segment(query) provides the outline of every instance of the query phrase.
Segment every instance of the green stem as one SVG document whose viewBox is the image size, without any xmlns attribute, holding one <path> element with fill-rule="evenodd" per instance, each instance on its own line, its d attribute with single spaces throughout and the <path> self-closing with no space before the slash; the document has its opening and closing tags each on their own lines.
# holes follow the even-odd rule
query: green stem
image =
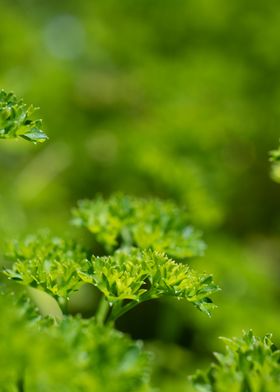
<svg viewBox="0 0 280 392">
<path fill-rule="evenodd" d="M 16 385 L 17 387 L 17 391 L 19 392 L 23 392 L 25 391 L 24 382 L 24 371 L 19 372 L 22 374 L 18 377 Z"/>
<path fill-rule="evenodd" d="M 141 303 L 145 302 L 149 300 L 157 298 L 158 297 L 154 296 L 152 291 L 149 291 L 145 293 L 139 298 L 139 301 L 132 301 L 121 307 L 122 306 L 119 306 L 113 307 L 113 309 L 111 313 L 108 321 L 114 321 Z"/>
<path fill-rule="evenodd" d="M 105 322 L 109 309 L 109 304 L 105 297 L 106 296 L 102 296 L 102 297 L 99 304 L 96 315 L 97 324 L 99 325 L 103 325 Z"/>
<path fill-rule="evenodd" d="M 132 301 L 127 304 L 121 308 L 117 309 L 116 308 L 114 312 L 113 310 L 109 318 L 109 321 L 114 321 L 141 303 L 145 301 L 146 300 L 141 300 L 143 301 Z"/>
<path fill-rule="evenodd" d="M 64 315 L 67 315 L 69 312 L 68 306 L 70 301 L 65 298 L 57 297 L 56 300 L 58 303 L 61 310 Z"/>
</svg>

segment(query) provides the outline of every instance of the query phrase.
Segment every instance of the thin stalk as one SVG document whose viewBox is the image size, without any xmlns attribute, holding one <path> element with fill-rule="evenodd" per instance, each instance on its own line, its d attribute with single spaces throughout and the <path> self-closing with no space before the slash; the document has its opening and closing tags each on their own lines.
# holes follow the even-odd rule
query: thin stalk
<svg viewBox="0 0 280 392">
<path fill-rule="evenodd" d="M 104 295 L 102 297 L 99 304 L 96 315 L 97 324 L 99 325 L 103 325 L 105 323 L 106 319 L 109 309 L 109 304 Z"/>
<path fill-rule="evenodd" d="M 65 298 L 57 297 L 56 300 L 58 303 L 61 310 L 64 315 L 67 315 L 69 312 L 69 307 L 68 309 L 69 304 L 69 300 Z"/>
<path fill-rule="evenodd" d="M 17 387 L 17 391 L 20 392 L 24 392 L 25 390 L 24 384 L 24 380 L 23 371 L 22 374 L 18 377 L 16 385 Z"/>
<path fill-rule="evenodd" d="M 138 302 L 129 302 L 129 303 L 122 307 L 117 309 L 118 308 L 113 309 L 113 310 L 109 318 L 109 321 L 114 321 L 127 312 L 132 309 L 140 303 Z"/>
<path fill-rule="evenodd" d="M 145 293 L 139 298 L 139 301 L 132 301 L 121 307 L 119 306 L 113 307 L 113 308 L 108 321 L 114 321 L 141 303 L 145 302 L 152 299 L 156 298 L 156 296 L 154 296 L 152 291 L 149 291 Z"/>
</svg>

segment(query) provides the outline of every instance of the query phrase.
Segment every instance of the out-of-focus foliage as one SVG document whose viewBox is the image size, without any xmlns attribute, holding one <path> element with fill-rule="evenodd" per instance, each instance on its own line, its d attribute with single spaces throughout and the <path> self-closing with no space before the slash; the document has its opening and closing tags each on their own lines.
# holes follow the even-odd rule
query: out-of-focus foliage
<svg viewBox="0 0 280 392">
<path fill-rule="evenodd" d="M 33 113 L 37 109 L 32 106 L 28 106 L 24 103 L 22 99 L 18 99 L 13 93 L 6 93 L 3 89 L 0 92 L 0 138 L 7 139 L 21 137 L 29 141 L 36 142 L 44 142 L 47 138 L 46 134 L 41 130 L 42 121 L 38 119 L 33 121 L 32 117 Z"/>
<path fill-rule="evenodd" d="M 270 156 L 271 163 L 272 162 L 279 162 L 280 160 L 280 148 L 279 148 L 276 150 L 271 151 Z"/>
<path fill-rule="evenodd" d="M 92 201 L 88 200 L 80 201 L 77 208 L 73 211 L 74 216 L 73 223 L 77 225 L 86 227 L 105 248 L 109 252 L 119 247 L 126 246 L 134 246 L 144 249 L 151 249 L 165 253 L 177 259 L 184 259 L 190 257 L 197 256 L 202 254 L 205 246 L 198 232 L 188 225 L 188 221 L 186 213 L 171 202 L 162 202 L 156 199 L 149 200 L 119 195 L 116 195 L 107 200 L 100 197 Z"/>
<path fill-rule="evenodd" d="M 149 374 L 150 356 L 143 351 L 140 343 L 131 341 L 128 337 L 108 327 L 97 326 L 94 319 L 82 320 L 78 317 L 65 317 L 58 325 L 51 318 L 41 318 L 29 302 L 22 298 L 19 302 L 6 293 L 2 293 L 0 297 L 1 310 L 0 347 L 1 354 L 0 359 L 1 368 L 0 377 L 1 389 L 9 392 L 23 390 L 32 392 L 43 391 L 71 391 L 75 392 L 98 391 L 115 392 L 124 391 L 147 392 L 151 390 L 148 385 L 149 381 Z"/>
<path fill-rule="evenodd" d="M 118 191 L 139 196 L 158 197 L 179 202 L 189 214 L 189 222 L 203 231 L 208 248 L 205 257 L 191 261 L 195 269 L 213 273 L 223 290 L 217 298 L 218 306 L 210 320 L 182 301 L 166 300 L 143 304 L 119 320 L 118 327 L 146 340 L 155 340 L 154 349 L 157 356 L 156 384 L 163 391 L 187 391 L 185 375 L 204 365 L 212 351 L 219 348 L 218 336 L 239 336 L 242 330 L 251 328 L 260 336 L 272 330 L 275 341 L 279 342 L 279 257 L 280 187 L 269 178 L 268 151 L 274 149 L 279 138 L 280 108 L 279 40 L 280 34 L 280 4 L 277 0 L 222 1 L 188 0 L 123 1 L 101 0 L 66 1 L 2 0 L 0 4 L 1 23 L 0 34 L 1 59 L 0 66 L 0 85 L 8 91 L 13 90 L 27 101 L 38 104 L 52 142 L 35 146 L 31 143 L 0 143 L 0 239 L 18 237 L 20 233 L 32 232 L 39 227 L 51 226 L 59 237 L 68 231 L 69 210 L 80 199 L 89 199 L 100 193 L 106 196 Z M 73 236 L 80 236 L 99 255 L 91 236 L 73 229 Z"/>
<path fill-rule="evenodd" d="M 218 363 L 212 364 L 207 372 L 198 371 L 192 379 L 198 392 L 224 392 L 228 391 L 237 392 L 245 392 L 249 391 L 254 392 L 276 392 L 279 390 L 280 376 L 280 352 L 272 341 L 270 334 L 262 338 L 255 337 L 251 331 L 244 333 L 243 338 L 233 338 L 235 339 L 222 338 L 226 346 L 226 354 L 214 353 Z"/>
<path fill-rule="evenodd" d="M 151 250 L 145 251 L 141 251 L 137 249 L 119 250 L 114 255 L 105 257 L 92 257 L 91 264 L 88 273 L 81 273 L 81 277 L 85 282 L 94 284 L 105 296 L 113 306 L 111 318 L 114 320 L 122 314 L 143 302 L 153 299 L 168 296 L 180 299 L 185 299 L 192 303 L 202 311 L 209 315 L 214 306 L 209 296 L 219 290 L 213 282 L 212 276 L 197 273 L 188 266 L 183 264 L 179 264 L 160 253 Z M 129 300 L 129 302 L 124 303 L 124 300 Z"/>
<path fill-rule="evenodd" d="M 271 151 L 270 156 L 270 161 L 272 162 L 271 167 L 271 174 L 272 178 L 274 181 L 279 183 L 280 181 L 280 148 L 279 148 L 276 150 Z"/>
<path fill-rule="evenodd" d="M 194 328 L 197 332 L 191 343 L 192 347 L 198 348 L 202 338 L 204 347 L 210 353 L 211 351 L 221 349 L 217 336 L 217 329 L 222 336 L 237 336 L 243 328 L 247 330 L 254 324 L 254 330 L 257 336 L 271 331 L 276 341 L 279 345 L 278 327 L 280 320 L 280 315 L 278 311 L 279 302 L 275 293 L 278 293 L 278 277 L 275 273 L 273 262 L 274 254 L 267 256 L 267 250 L 262 248 L 262 238 L 258 238 L 246 248 L 242 246 L 235 240 L 221 236 L 211 241 L 212 246 L 207 253 L 207 257 L 197 260 L 195 268 L 201 270 L 212 267 L 211 272 L 222 289 L 221 295 L 216 297 L 218 307 L 211 320 L 205 320 L 198 314 L 191 309 L 187 313 L 182 304 L 175 304 L 186 327 Z M 261 309 L 266 309 L 265 317 Z M 275 252 L 279 249 L 275 243 Z M 207 333 L 207 340 L 203 338 Z M 265 246 L 274 246 L 269 243 Z M 179 336 L 183 333 L 178 330 Z"/>
<path fill-rule="evenodd" d="M 83 283 L 78 274 L 78 270 L 84 270 L 86 263 L 86 254 L 76 244 L 61 238 L 51 236 L 45 232 L 38 235 L 31 235 L 21 241 L 14 241 L 10 243 L 7 251 L 7 255 L 14 263 L 11 269 L 5 269 L 5 273 L 9 278 L 18 282 L 24 285 L 43 290 L 47 293 L 51 295 L 61 303 L 63 303 L 68 299 L 70 294 L 78 289 Z"/>
<path fill-rule="evenodd" d="M 3 21 L 1 36 L 2 60 L 0 70 L 0 85 L 18 91 L 32 102 L 38 102 L 43 110 L 54 145 L 50 145 L 34 154 L 32 148 L 1 146 L 1 169 L 12 169 L 15 193 L 26 221 L 22 223 L 23 231 L 28 222 L 37 224 L 43 220 L 42 208 L 55 227 L 57 218 L 80 198 L 90 197 L 99 192 L 107 194 L 117 190 L 144 195 L 158 195 L 175 199 L 186 206 L 193 221 L 206 228 L 219 228 L 224 224 L 232 232 L 244 233 L 264 228 L 265 219 L 277 205 L 276 195 L 267 203 L 274 185 L 269 185 L 265 157 L 278 138 L 277 124 L 280 113 L 278 103 L 278 2 L 237 2 L 225 6 L 218 0 L 210 5 L 203 0 L 185 2 L 166 0 L 150 4 L 145 0 L 132 7 L 129 0 L 123 0 L 121 6 L 112 0 L 76 3 L 71 1 L 41 3 L 30 0 L 4 1 L 0 4 Z M 277 228 L 277 217 L 273 215 L 270 224 Z M 39 179 L 33 167 L 39 165 L 40 169 Z M 1 177 L 1 189 L 6 177 Z M 238 186 L 244 177 L 243 187 Z M 12 200 L 9 209 L 13 210 Z"/>
</svg>

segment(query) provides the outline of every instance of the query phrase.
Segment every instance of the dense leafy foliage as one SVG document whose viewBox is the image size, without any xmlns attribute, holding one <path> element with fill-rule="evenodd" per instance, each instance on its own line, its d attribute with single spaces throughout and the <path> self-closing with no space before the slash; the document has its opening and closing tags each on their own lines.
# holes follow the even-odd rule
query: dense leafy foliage
<svg viewBox="0 0 280 392">
<path fill-rule="evenodd" d="M 18 238 L 47 226 L 62 238 L 68 230 L 69 210 L 79 199 L 95 198 L 97 194 L 109 195 L 118 191 L 143 197 L 169 199 L 185 207 L 193 224 L 204 231 L 207 248 L 206 256 L 188 261 L 195 270 L 211 272 L 224 290 L 217 299 L 219 306 L 210 320 L 186 302 L 166 299 L 143 304 L 116 322 L 119 328 L 145 340 L 156 354 L 154 381 L 160 392 L 190 392 L 193 388 L 186 386 L 186 375 L 205 365 L 212 351 L 222 351 L 217 336 L 239 336 L 241 330 L 252 328 L 259 337 L 270 331 L 279 345 L 279 254 L 280 188 L 269 179 L 269 168 L 266 162 L 268 151 L 275 147 L 279 138 L 280 104 L 279 42 L 280 32 L 280 1 L 245 1 L 163 0 L 133 2 L 129 0 L 73 1 L 1 0 L 0 5 L 1 22 L 0 35 L 1 56 L 0 71 L 0 86 L 41 107 L 52 141 L 36 148 L 30 143 L 3 141 L 0 146 L 0 249 L 5 238 Z M 87 285 L 75 294 L 70 310 L 88 315 L 97 302 Z M 91 253 L 103 255 L 104 249 L 93 241 L 95 235 L 73 230 L 73 237 L 89 245 Z M 272 177 L 280 178 L 278 164 L 272 163 Z M 1 264 L 7 263 L 0 257 Z"/>
<path fill-rule="evenodd" d="M 93 257 L 90 266 L 88 273 L 82 273 L 81 277 L 85 282 L 95 284 L 113 306 L 112 315 L 112 319 L 116 318 L 139 303 L 164 296 L 169 296 L 190 301 L 200 309 L 210 315 L 210 311 L 214 306 L 209 296 L 219 289 L 212 281 L 212 276 L 197 273 L 188 266 L 183 264 L 178 264 L 163 254 L 151 250 L 143 251 L 136 249 L 120 250 L 111 256 L 97 257 Z M 124 300 L 130 300 L 124 304 Z"/>
<path fill-rule="evenodd" d="M 263 338 L 255 337 L 251 331 L 244 333 L 242 338 L 227 339 L 223 337 L 223 340 L 226 345 L 226 354 L 215 353 L 217 363 L 211 365 L 210 369 L 206 372 L 198 371 L 193 378 L 194 385 L 199 392 L 222 392 L 226 391 L 239 392 L 276 392 L 279 390 L 280 378 L 280 352 L 271 339 L 271 335 L 267 335 Z"/>
<path fill-rule="evenodd" d="M 70 295 L 85 283 L 90 283 L 94 285 L 103 293 L 110 304 L 114 305 L 112 310 L 111 319 L 115 319 L 141 302 L 164 296 L 170 296 L 187 300 L 209 315 L 211 310 L 214 306 L 209 296 L 219 289 L 213 282 L 211 276 L 198 273 L 185 264 L 178 264 L 163 254 L 152 250 L 142 250 L 135 248 L 127 248 L 117 251 L 111 256 L 98 257 L 94 256 L 88 261 L 85 253 L 75 244 L 56 237 L 52 237 L 48 234 L 43 233 L 36 236 L 29 236 L 22 241 L 15 241 L 10 244 L 6 256 L 15 261 L 11 268 L 6 268 L 4 272 L 9 278 L 27 286 L 43 290 L 55 298 L 61 306 L 65 307 Z M 132 301 L 124 304 L 126 300 Z"/>
<path fill-rule="evenodd" d="M 24 103 L 22 99 L 18 99 L 13 93 L 8 93 L 1 89 L 0 94 L 0 138 L 5 139 L 15 138 L 20 137 L 33 142 L 43 142 L 47 139 L 47 135 L 41 130 L 42 122 L 40 119 L 33 120 L 32 117 L 33 113 L 37 110 L 32 105 L 28 106 Z"/>
<path fill-rule="evenodd" d="M 187 300 L 209 315 L 214 306 L 209 297 L 219 289 L 213 282 L 212 276 L 198 273 L 185 264 L 177 263 L 165 254 L 153 249 L 153 241 L 148 240 L 148 235 L 156 233 L 155 247 L 159 246 L 171 253 L 180 250 L 180 256 L 189 254 L 189 243 L 184 235 L 186 231 L 183 218 L 173 204 L 133 199 L 118 196 L 106 202 L 100 199 L 95 204 L 101 203 L 102 209 L 96 214 L 91 210 L 90 222 L 102 239 L 106 238 L 106 227 L 118 228 L 114 233 L 114 239 L 124 233 L 120 248 L 111 255 L 98 257 L 93 255 L 88 261 L 86 252 L 73 242 L 52 236 L 47 232 L 29 236 L 23 240 L 10 242 L 7 248 L 7 256 L 13 263 L 11 268 L 5 268 L 4 273 L 8 278 L 25 286 L 41 290 L 50 295 L 58 302 L 64 315 L 68 313 L 69 296 L 87 282 L 97 287 L 102 294 L 95 318 L 88 320 L 61 315 L 55 318 L 43 318 L 32 311 L 31 307 L 22 306 L 29 311 L 24 315 L 19 315 L 8 307 L 8 314 L 2 313 L 2 317 L 7 320 L 7 328 L 1 329 L 2 339 L 7 342 L 10 328 L 13 332 L 10 355 L 16 361 L 8 360 L 2 376 L 2 381 L 11 391 L 17 386 L 19 390 L 37 391 L 41 384 L 44 391 L 75 391 L 101 390 L 110 392 L 131 391 L 148 391 L 148 357 L 141 349 L 138 343 L 134 343 L 112 328 L 112 322 L 142 302 L 166 296 Z M 143 238 L 139 248 L 131 247 L 134 242 L 128 238 L 141 238 L 141 229 Z M 66 371 L 75 374 L 74 378 L 66 382 Z M 2 353 L 9 349 L 3 342 Z M 50 354 L 47 347 L 55 347 Z M 179 237 L 176 243 L 176 231 Z M 90 205 L 95 206 L 94 200 Z"/>
<path fill-rule="evenodd" d="M 182 259 L 195 256 L 202 254 L 205 246 L 200 237 L 200 233 L 194 230 L 188 223 L 187 215 L 185 211 L 180 209 L 171 202 L 162 202 L 156 199 L 147 200 L 139 198 L 116 195 L 105 201 L 102 197 L 92 201 L 88 200 L 80 201 L 78 207 L 73 212 L 74 216 L 73 223 L 77 225 L 86 227 L 105 248 L 109 252 L 119 247 L 126 246 L 134 246 L 144 249 L 151 249 L 165 253 L 177 259 Z"/>
<path fill-rule="evenodd" d="M 11 279 L 15 280 L 24 285 L 29 286 L 43 290 L 47 293 L 50 294 L 62 304 L 69 299 L 69 295 L 80 287 L 82 283 L 78 276 L 78 271 L 83 268 L 86 262 L 86 254 L 74 243 L 57 237 L 53 237 L 47 233 L 42 233 L 36 236 L 32 234 L 22 241 L 15 241 L 10 243 L 7 251 L 7 255 L 10 259 L 15 260 L 12 269 L 6 269 L 5 274 Z"/>
<path fill-rule="evenodd" d="M 209 315 L 214 306 L 209 296 L 218 290 L 210 275 L 199 274 L 184 264 L 179 264 L 157 249 L 185 258 L 201 251 L 203 244 L 199 237 L 185 224 L 186 217 L 171 203 L 163 203 L 157 200 L 148 201 L 118 195 L 107 201 L 100 198 L 96 201 L 88 202 L 81 202 L 79 208 L 74 211 L 76 224 L 84 225 L 94 233 L 108 252 L 120 246 L 112 255 L 100 257 L 92 256 L 89 261 L 85 252 L 76 244 L 43 232 L 36 236 L 32 235 L 21 241 L 14 241 L 9 244 L 7 251 L 7 257 L 14 262 L 10 268 L 5 268 L 4 273 L 9 279 L 16 281 L 27 287 L 43 290 L 57 300 L 63 312 L 67 313 L 67 305 L 70 294 L 77 290 L 85 283 L 90 283 L 97 287 L 103 296 L 94 319 L 88 320 L 66 316 L 53 319 L 44 319 L 29 309 L 24 316 L 9 308 L 1 314 L 7 321 L 8 328 L 1 331 L 3 341 L 8 341 L 9 327 L 13 329 L 13 338 L 10 355 L 14 358 L 15 364 L 8 360 L 2 376 L 2 382 L 10 389 L 16 388 L 20 390 L 37 391 L 41 384 L 44 390 L 76 391 L 101 390 L 110 392 L 127 391 L 148 391 L 148 375 L 147 368 L 148 358 L 137 343 L 133 343 L 112 328 L 111 322 L 107 328 L 104 323 L 115 320 L 126 312 L 142 302 L 161 297 L 169 296 L 187 300 Z M 70 370 L 76 376 L 66 383 L 65 372 Z M 47 348 L 53 346 L 54 350 L 49 354 Z M 9 348 L 4 345 L 2 353 Z M 14 331 L 13 322 L 18 326 Z M 17 345 L 17 338 L 22 343 Z"/>
<path fill-rule="evenodd" d="M 0 318 L 1 322 L 0 337 L 0 363 L 1 367 L 0 378 L 1 390 L 10 392 L 22 390 L 33 392 L 46 391 L 85 392 L 90 390 L 112 392 L 126 391 L 145 392 L 150 390 L 148 386 L 149 376 L 148 371 L 150 359 L 149 355 L 143 351 L 140 342 L 133 342 L 127 337 L 121 333 L 104 326 L 97 326 L 94 320 L 83 320 L 78 317 L 65 317 L 58 325 L 52 318 L 42 318 L 26 297 L 17 300 L 6 293 L 0 296 L 1 311 Z"/>
</svg>

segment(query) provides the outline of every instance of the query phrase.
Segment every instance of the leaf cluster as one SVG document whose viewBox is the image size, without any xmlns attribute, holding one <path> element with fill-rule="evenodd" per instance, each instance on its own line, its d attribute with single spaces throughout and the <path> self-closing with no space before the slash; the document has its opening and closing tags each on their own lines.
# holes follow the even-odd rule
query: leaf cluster
<svg viewBox="0 0 280 392">
<path fill-rule="evenodd" d="M 7 277 L 24 285 L 42 290 L 54 297 L 63 308 L 68 300 L 70 294 L 80 288 L 83 284 L 88 283 L 92 284 L 98 288 L 113 307 L 111 313 L 111 319 L 115 319 L 138 304 L 145 301 L 166 296 L 174 297 L 187 300 L 209 315 L 214 306 L 209 296 L 219 289 L 213 282 L 212 276 L 199 273 L 184 264 L 179 264 L 162 253 L 151 250 L 143 250 L 136 248 L 124 248 L 117 251 L 112 255 L 100 257 L 93 256 L 88 260 L 84 251 L 75 243 L 56 237 L 52 237 L 47 233 L 41 233 L 36 236 L 29 236 L 23 240 L 10 243 L 7 253 L 10 259 L 15 261 L 11 268 L 7 268 L 3 271 Z"/>
<path fill-rule="evenodd" d="M 116 392 L 123 391 L 148 392 L 150 355 L 143 351 L 140 343 L 131 341 L 127 336 L 108 327 L 102 326 L 97 326 L 94 320 L 83 320 L 78 317 L 65 317 L 59 325 L 49 318 L 42 318 L 31 305 L 28 301 L 24 305 L 25 297 L 19 301 L 9 295 L 2 295 L 0 297 L 1 312 L 0 317 L 1 326 L 0 333 L 0 364 L 1 368 L 0 377 L 0 385 L 6 387 L 5 391 L 18 391 L 20 385 L 26 390 L 32 392 L 52 391 L 75 392 L 97 391 Z"/>
<path fill-rule="evenodd" d="M 219 290 L 213 282 L 212 276 L 199 273 L 195 271 L 185 264 L 179 264 L 165 255 L 156 251 L 150 250 L 142 250 L 133 248 L 119 250 L 111 256 L 97 257 L 93 256 L 89 264 L 89 269 L 86 273 L 82 272 L 80 276 L 85 282 L 93 284 L 104 294 L 107 299 L 113 306 L 111 317 L 114 319 L 133 307 L 142 302 L 161 297 L 168 296 L 187 300 L 209 315 L 214 306 L 209 296 Z"/>
<path fill-rule="evenodd" d="M 92 390 L 110 392 L 149 392 L 149 356 L 143 352 L 139 343 L 132 341 L 112 328 L 115 320 L 142 302 L 166 296 L 187 300 L 202 311 L 209 315 L 214 306 L 210 296 L 219 289 L 213 282 L 212 276 L 196 272 L 187 265 L 174 260 L 169 255 L 174 254 L 179 260 L 200 253 L 203 247 L 200 237 L 186 225 L 186 215 L 169 202 L 150 201 L 117 195 L 106 201 L 100 198 L 92 202 L 82 202 L 74 213 L 76 222 L 81 225 L 90 221 L 90 230 L 95 233 L 97 239 L 111 254 L 98 257 L 83 249 L 73 241 L 68 241 L 43 232 L 9 244 L 6 254 L 13 263 L 11 267 L 4 270 L 5 276 L 25 286 L 41 290 L 50 295 L 58 302 L 63 313 L 54 319 L 40 317 L 28 306 L 21 304 L 21 308 L 26 310 L 24 317 L 9 310 L 3 317 L 7 320 L 7 328 L 0 332 L 4 353 L 9 349 L 7 344 L 10 327 L 13 332 L 9 359 L 1 380 L 7 385 L 26 385 L 26 390 L 39 391 L 41 386 L 47 391 L 65 391 L 82 392 Z M 94 285 L 102 295 L 95 317 L 88 320 L 69 316 L 67 306 L 70 295 L 86 283 Z M 71 374 L 75 375 L 74 379 L 65 374 Z"/>
<path fill-rule="evenodd" d="M 22 99 L 18 99 L 12 92 L 8 93 L 3 90 L 0 90 L 0 139 L 8 139 L 21 137 L 22 138 L 35 143 L 46 141 L 48 138 L 41 128 L 42 128 L 42 119 L 33 119 L 33 114 L 38 109 L 31 105 L 29 106 L 24 103 Z"/>
<path fill-rule="evenodd" d="M 198 371 L 192 380 L 196 388 L 199 392 L 223 392 L 227 391 L 236 392 L 274 392 L 279 391 L 280 379 L 280 352 L 271 340 L 271 335 L 267 335 L 263 338 L 255 337 L 251 330 L 243 334 L 243 338 L 234 338 L 232 339 L 222 338 L 226 345 L 226 350 L 225 354 L 215 353 L 217 362 L 210 367 L 206 372 Z"/>
<path fill-rule="evenodd" d="M 86 254 L 78 245 L 71 241 L 67 241 L 57 237 L 52 237 L 48 232 L 42 232 L 37 235 L 31 235 L 21 241 L 14 241 L 9 244 L 7 251 L 7 256 L 11 259 L 15 261 L 11 268 L 4 269 L 4 272 L 9 278 L 27 286 L 40 289 L 51 295 L 61 303 L 65 302 L 71 293 L 79 288 L 83 282 L 79 279 L 78 272 L 86 263 Z"/>
<path fill-rule="evenodd" d="M 101 197 L 94 200 L 83 200 L 78 203 L 78 207 L 73 212 L 73 223 L 78 226 L 86 227 L 94 235 L 97 242 L 104 246 L 107 252 L 111 252 L 119 247 L 130 246 L 134 246 L 143 249 L 151 249 L 162 252 L 176 259 L 182 259 L 202 255 L 205 247 L 204 243 L 201 239 L 201 234 L 193 229 L 188 223 L 188 218 L 186 212 L 180 209 L 171 202 L 167 201 L 162 202 L 156 199 L 143 199 L 117 194 L 106 200 Z"/>
</svg>

